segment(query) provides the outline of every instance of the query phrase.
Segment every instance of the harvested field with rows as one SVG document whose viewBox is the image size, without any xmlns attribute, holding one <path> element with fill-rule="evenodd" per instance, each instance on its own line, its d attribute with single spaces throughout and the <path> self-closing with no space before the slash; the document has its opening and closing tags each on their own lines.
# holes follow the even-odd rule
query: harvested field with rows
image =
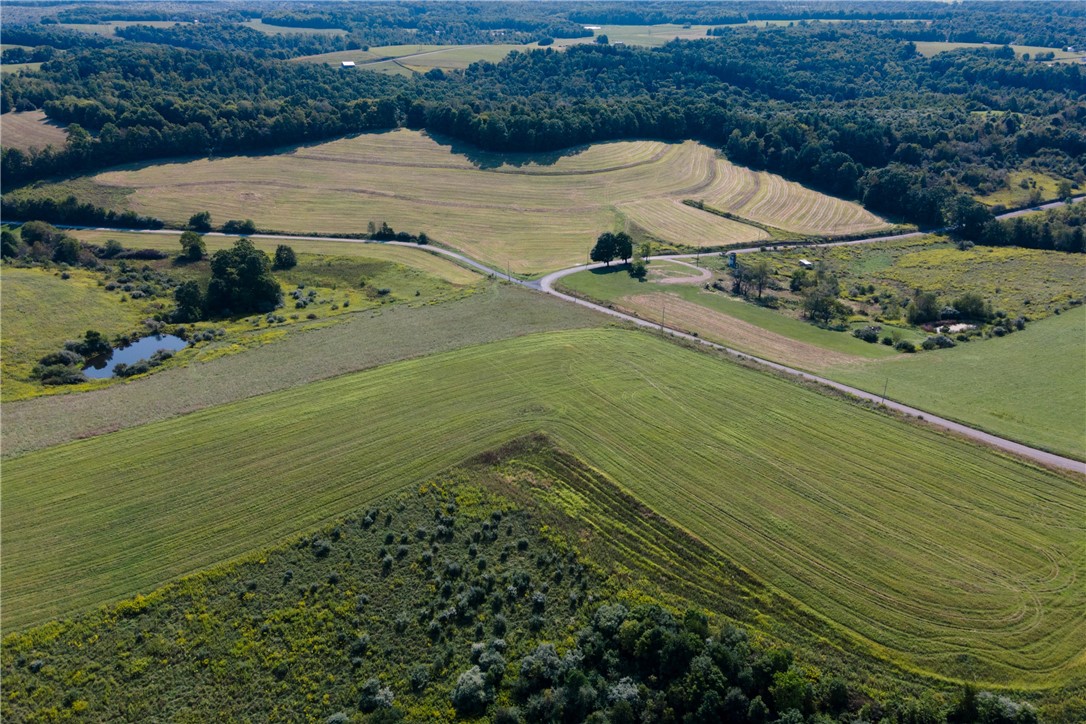
<svg viewBox="0 0 1086 724">
<path fill-rule="evenodd" d="M 551 154 L 492 155 L 461 144 L 446 145 L 420 132 L 404 131 L 363 135 L 275 154 L 159 164 L 98 174 L 93 183 L 113 190 L 132 189 L 131 195 L 114 194 L 136 212 L 161 217 L 170 227 L 184 224 L 193 212 L 207 209 L 218 223 L 231 218 L 252 218 L 260 229 L 319 234 L 364 233 L 369 222 L 387 222 L 397 230 L 425 233 L 494 266 L 533 275 L 582 261 L 595 236 L 608 229 L 639 228 L 662 242 L 695 247 L 750 242 L 769 237 L 762 229 L 681 205 L 683 199 L 711 199 L 713 207 L 739 214 L 757 214 L 756 221 L 804 233 L 853 233 L 886 225 L 854 204 L 814 192 L 775 177 L 735 167 L 701 144 L 640 141 L 599 144 Z M 62 196 L 67 193 L 64 183 L 33 192 Z"/>
</svg>

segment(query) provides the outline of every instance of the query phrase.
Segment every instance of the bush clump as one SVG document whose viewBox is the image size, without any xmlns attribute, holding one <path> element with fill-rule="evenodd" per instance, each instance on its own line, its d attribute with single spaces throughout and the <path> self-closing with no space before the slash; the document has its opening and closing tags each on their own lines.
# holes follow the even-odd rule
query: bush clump
<svg viewBox="0 0 1086 724">
<path fill-rule="evenodd" d="M 868 343 L 874 343 L 878 342 L 881 328 L 877 326 L 866 326 L 853 330 L 852 335 L 857 338 Z"/>
</svg>

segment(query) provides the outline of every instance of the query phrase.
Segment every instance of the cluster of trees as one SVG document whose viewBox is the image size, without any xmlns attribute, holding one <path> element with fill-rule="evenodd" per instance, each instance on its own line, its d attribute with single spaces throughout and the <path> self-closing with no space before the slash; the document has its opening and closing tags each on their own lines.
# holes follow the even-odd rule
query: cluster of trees
<svg viewBox="0 0 1086 724">
<path fill-rule="evenodd" d="M 621 259 L 625 264 L 633 255 L 633 243 L 631 237 L 625 232 L 614 233 L 606 232 L 599 236 L 590 253 L 591 260 L 595 262 L 604 262 L 608 267 L 614 259 Z"/>
<path fill-rule="evenodd" d="M 206 293 L 202 292 L 198 283 L 191 280 L 178 285 L 174 291 L 176 307 L 173 317 L 176 322 L 192 322 L 211 316 L 224 316 L 253 313 L 267 313 L 282 305 L 282 291 L 272 272 L 272 260 L 248 239 L 238 239 L 231 248 L 218 250 L 210 258 L 211 278 Z M 182 236 L 183 256 L 189 260 L 202 258 L 204 249 L 203 241 L 195 232 L 189 231 Z M 296 263 L 293 250 L 281 245 L 276 254 L 277 265 Z"/>
<path fill-rule="evenodd" d="M 1003 220 L 994 220 L 985 225 L 977 243 L 996 246 L 1012 245 L 1038 249 L 1054 250 L 1079 253 L 1086 253 L 1086 204 L 1079 203 L 1050 210 L 1043 213 Z"/>
<path fill-rule="evenodd" d="M 22 257 L 38 262 L 51 261 L 55 263 L 74 265 L 84 263 L 91 265 L 96 265 L 95 256 L 84 248 L 78 240 L 68 235 L 50 224 L 40 221 L 33 221 L 22 225 L 18 235 L 7 229 L 0 232 L 0 258 L 9 259 Z"/>
</svg>

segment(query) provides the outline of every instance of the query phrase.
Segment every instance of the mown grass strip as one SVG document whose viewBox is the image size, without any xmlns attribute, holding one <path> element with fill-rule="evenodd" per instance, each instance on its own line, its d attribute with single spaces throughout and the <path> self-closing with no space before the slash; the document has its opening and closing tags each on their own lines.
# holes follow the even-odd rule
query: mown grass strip
<svg viewBox="0 0 1086 724">
<path fill-rule="evenodd" d="M 463 350 L 307 385 L 12 459 L 4 467 L 5 626 L 16 628 L 132 594 L 296 533 L 522 434 L 544 429 L 566 448 L 607 473 L 644 503 L 807 607 L 911 667 L 980 681 L 1039 687 L 1056 686 L 1083 673 L 1086 594 L 1079 585 L 1086 563 L 1082 542 L 1086 503 L 1081 483 L 763 374 L 686 350 L 642 333 L 618 330 L 585 330 L 537 335 Z"/>
</svg>

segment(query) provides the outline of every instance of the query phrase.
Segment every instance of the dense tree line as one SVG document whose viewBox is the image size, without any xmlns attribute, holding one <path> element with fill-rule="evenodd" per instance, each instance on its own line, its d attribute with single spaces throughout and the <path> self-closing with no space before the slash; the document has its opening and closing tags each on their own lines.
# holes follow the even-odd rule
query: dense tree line
<svg viewBox="0 0 1086 724">
<path fill-rule="evenodd" d="M 1018 246 L 1039 249 L 1086 253 L 1086 204 L 1080 203 L 1052 210 L 1042 214 L 1036 214 L 999 221 L 992 221 L 987 224 L 977 242 L 995 246 Z"/>
<path fill-rule="evenodd" d="M 43 64 L 41 72 L 9 79 L 2 90 L 2 109 L 34 107 L 71 126 L 65 149 L 33 153 L 4 148 L 1 170 L 6 188 L 57 172 L 100 167 L 124 161 L 194 153 L 230 153 L 406 125 L 446 134 L 495 151 L 538 151 L 619 138 L 698 139 L 722 148 L 732 160 L 756 168 L 763 168 L 831 193 L 861 200 L 875 211 L 937 227 L 947 222 L 957 194 L 993 190 L 1002 174 L 1029 159 L 1040 170 L 1086 182 L 1086 111 L 1077 100 L 1086 90 L 1086 76 L 1080 66 L 1025 63 L 1005 49 L 958 51 L 925 60 L 910 42 L 886 38 L 884 25 L 871 23 L 847 27 L 827 25 L 759 30 L 737 29 L 717 41 L 677 42 L 653 49 L 590 44 L 564 50 L 514 53 L 500 63 L 476 63 L 461 71 L 408 79 L 258 58 L 250 54 L 117 43 L 96 52 L 76 51 Z"/>
</svg>

